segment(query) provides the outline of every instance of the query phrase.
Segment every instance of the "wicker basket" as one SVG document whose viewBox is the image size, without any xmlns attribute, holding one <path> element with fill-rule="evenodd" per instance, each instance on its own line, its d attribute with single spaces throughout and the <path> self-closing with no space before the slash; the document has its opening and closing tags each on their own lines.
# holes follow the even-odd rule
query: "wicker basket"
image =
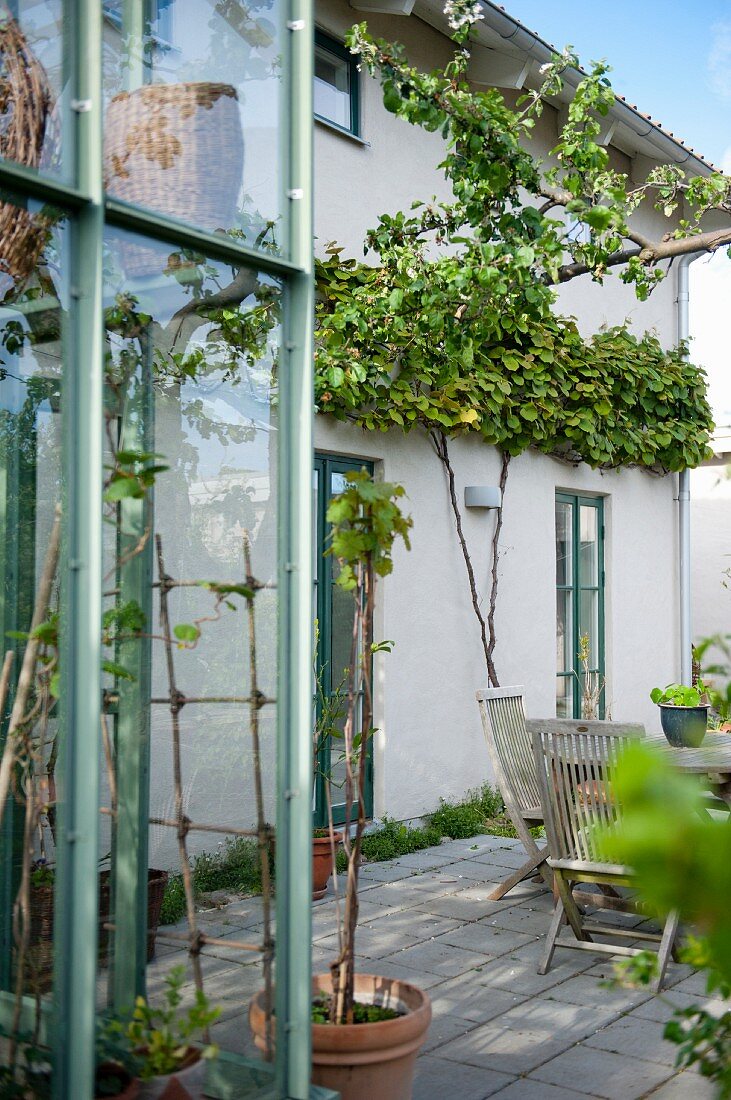
<svg viewBox="0 0 731 1100">
<path fill-rule="evenodd" d="M 106 114 L 104 164 L 105 186 L 110 195 L 129 203 L 150 208 L 205 230 L 228 229 L 234 224 L 243 175 L 244 144 L 236 90 L 230 84 L 209 83 L 151 84 L 117 95 L 110 103 Z M 141 246 L 124 244 L 124 258 L 127 274 L 138 275 L 158 273 L 165 265 L 160 254 Z"/>
<path fill-rule="evenodd" d="M 162 902 L 169 875 L 167 871 L 155 869 L 148 869 L 147 920 L 147 963 L 153 960 L 155 953 L 156 932 L 159 926 Z M 110 871 L 104 871 L 100 877 L 100 913 L 99 936 L 99 965 L 106 966 L 108 961 L 108 951 L 109 931 L 103 925 L 108 921 L 109 907 L 109 893 Z"/>
<path fill-rule="evenodd" d="M 37 168 L 40 163 L 46 129 L 52 102 L 44 69 L 34 55 L 16 21 L 8 16 L 0 24 L 0 156 L 25 166 Z M 51 219 L 41 214 L 32 214 L 8 202 L 0 202 L 0 301 L 15 289 L 17 293 L 37 265 L 46 242 Z"/>
</svg>

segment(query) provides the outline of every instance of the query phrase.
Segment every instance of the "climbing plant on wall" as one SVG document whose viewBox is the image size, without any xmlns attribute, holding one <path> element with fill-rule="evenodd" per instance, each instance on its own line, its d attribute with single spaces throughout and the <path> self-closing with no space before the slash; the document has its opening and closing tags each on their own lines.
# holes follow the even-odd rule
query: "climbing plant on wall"
<svg viewBox="0 0 731 1100">
<path fill-rule="evenodd" d="M 414 125 L 442 133 L 445 143 L 441 167 L 454 195 L 450 202 L 414 202 L 410 211 L 381 216 L 364 241 L 368 261 L 358 264 L 333 243 L 317 266 L 316 402 L 320 411 L 370 430 L 426 430 L 443 467 L 491 682 L 498 683 L 493 658 L 500 510 L 492 550 L 492 588 L 486 616 L 483 612 L 461 521 L 448 440 L 472 432 L 502 452 L 501 486 L 505 486 L 510 458 L 531 447 L 571 462 L 606 468 L 639 466 L 660 474 L 698 465 L 706 455 L 712 425 L 703 371 L 685 360 L 687 348 L 664 349 L 654 334 L 636 335 L 620 325 L 583 338 L 574 320 L 556 313 L 556 286 L 583 275 L 601 283 L 614 268 L 643 300 L 663 277 L 673 257 L 699 249 L 713 250 L 731 241 L 731 232 L 703 232 L 702 217 L 713 208 L 731 216 L 731 180 L 719 174 L 689 180 L 675 165 L 656 168 L 641 186 L 610 168 L 607 150 L 599 143 L 602 121 L 615 100 L 603 65 L 596 65 L 577 87 L 549 164 L 542 164 L 526 146 L 547 99 L 561 91 L 564 71 L 577 60 L 567 52 L 542 69 L 543 84 L 510 107 L 498 90 L 475 91 L 467 81 L 468 39 L 480 6 L 455 0 L 445 6 L 453 29 L 455 53 L 446 67 L 424 74 L 410 65 L 401 46 L 371 38 L 364 23 L 352 28 L 347 41 L 369 71 L 381 80 L 385 108 Z M 630 217 L 643 202 L 653 204 L 668 220 L 668 233 L 657 243 L 636 232 Z"/>
</svg>

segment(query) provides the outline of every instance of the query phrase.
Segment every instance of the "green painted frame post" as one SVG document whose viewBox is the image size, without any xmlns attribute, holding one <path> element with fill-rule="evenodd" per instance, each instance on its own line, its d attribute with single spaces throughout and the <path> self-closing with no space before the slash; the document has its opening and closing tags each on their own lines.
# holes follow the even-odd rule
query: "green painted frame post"
<svg viewBox="0 0 731 1100">
<path fill-rule="evenodd" d="M 146 988 L 150 751 L 152 645 L 149 636 L 124 641 L 118 647 L 117 662 L 132 674 L 133 680 L 119 679 L 116 685 L 118 704 L 115 719 L 115 768 L 117 784 L 117 819 L 113 824 L 112 895 L 114 919 L 113 947 L 108 1000 L 116 1010 L 128 1009 Z M 142 499 L 125 499 L 118 505 L 118 577 L 119 605 L 134 601 L 142 609 L 149 634 L 153 615 L 153 491 L 151 487 Z M 152 348 L 143 334 L 139 369 L 125 403 L 120 435 L 121 449 L 150 452 L 154 445 L 154 399 L 152 385 Z"/>
<path fill-rule="evenodd" d="M 104 214 L 102 168 L 101 9 L 98 0 L 77 0 L 73 10 L 74 27 L 75 183 L 89 198 L 70 224 L 70 315 L 64 350 L 64 389 L 62 395 L 64 484 L 61 577 L 62 638 L 61 643 L 62 681 L 60 728 L 63 749 L 56 877 L 54 1017 L 56 1021 L 54 1093 L 57 1100 L 88 1100 L 94 1092 L 98 910 L 99 765 L 101 695 L 100 668 L 101 653 L 103 362 L 102 248 Z"/>
<path fill-rule="evenodd" d="M 310 1096 L 311 1052 L 310 1026 L 311 1008 L 311 795 L 312 773 L 311 717 L 312 603 L 312 548 L 311 487 L 313 452 L 313 323 L 314 307 L 312 197 L 312 149 L 313 19 L 312 0 L 289 0 L 285 115 L 290 121 L 290 143 L 286 190 L 289 201 L 289 256 L 299 270 L 287 280 L 284 338 L 279 375 L 280 394 L 279 451 L 279 560 L 278 781 L 276 867 L 276 917 L 277 921 L 276 990 L 277 1045 L 275 1067 L 277 1097 L 305 1100 Z"/>
</svg>

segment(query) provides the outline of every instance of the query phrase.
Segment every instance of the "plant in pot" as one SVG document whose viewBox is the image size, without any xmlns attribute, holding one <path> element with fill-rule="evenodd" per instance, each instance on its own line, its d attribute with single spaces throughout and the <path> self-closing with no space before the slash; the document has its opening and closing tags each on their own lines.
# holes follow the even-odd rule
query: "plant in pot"
<svg viewBox="0 0 731 1100">
<path fill-rule="evenodd" d="M 343 909 L 338 908 L 339 952 L 328 973 L 313 976 L 312 1083 L 338 1091 L 343 1100 L 403 1100 L 410 1095 L 415 1059 L 432 1018 L 429 997 L 410 983 L 355 971 L 355 940 L 358 916 L 358 877 L 365 820 L 364 797 L 369 740 L 373 735 L 371 653 L 390 650 L 392 642 L 371 643 L 376 577 L 391 573 L 394 540 L 402 538 L 408 549 L 411 520 L 402 514 L 398 501 L 405 493 L 401 486 L 376 482 L 364 471 L 348 473 L 346 489 L 332 500 L 327 517 L 333 529 L 330 551 L 341 564 L 337 584 L 353 594 L 352 660 L 347 687 L 347 703 L 343 737 L 345 823 L 343 843 L 346 858 L 345 893 Z M 257 996 L 250 1007 L 250 1022 L 259 1048 L 266 1053 L 267 1027 L 263 994 Z"/>
<path fill-rule="evenodd" d="M 651 700 L 659 706 L 662 728 L 668 742 L 675 747 L 696 747 L 701 744 L 708 728 L 708 713 L 710 704 L 703 684 L 700 680 L 697 687 L 690 687 L 679 684 L 670 684 L 665 689 L 655 688 L 650 693 Z"/>
<path fill-rule="evenodd" d="M 174 1095 L 179 1100 L 200 1095 L 205 1076 L 205 1061 L 217 1056 L 218 1046 L 207 1041 L 208 1029 L 220 1015 L 220 1008 L 211 1008 L 204 993 L 196 990 L 192 1006 L 181 1008 L 183 998 L 182 987 L 185 980 L 185 967 L 181 965 L 172 968 L 166 978 L 162 1005 L 154 1007 L 142 997 L 137 998 L 133 1012 L 129 1018 L 111 1018 L 105 1025 L 102 1038 L 103 1050 L 115 1063 L 123 1065 L 139 1079 L 139 1100 L 157 1100 L 165 1095 Z"/>
</svg>

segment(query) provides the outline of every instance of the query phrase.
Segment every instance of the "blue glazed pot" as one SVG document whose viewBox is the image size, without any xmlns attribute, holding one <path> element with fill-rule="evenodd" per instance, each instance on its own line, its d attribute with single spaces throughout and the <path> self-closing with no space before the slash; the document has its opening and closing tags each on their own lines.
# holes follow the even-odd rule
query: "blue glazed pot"
<svg viewBox="0 0 731 1100">
<path fill-rule="evenodd" d="M 709 705 L 702 705 L 695 707 L 683 707 L 664 704 L 659 704 L 662 728 L 668 742 L 675 747 L 698 747 L 702 742 L 707 730 L 708 714 Z"/>
</svg>

